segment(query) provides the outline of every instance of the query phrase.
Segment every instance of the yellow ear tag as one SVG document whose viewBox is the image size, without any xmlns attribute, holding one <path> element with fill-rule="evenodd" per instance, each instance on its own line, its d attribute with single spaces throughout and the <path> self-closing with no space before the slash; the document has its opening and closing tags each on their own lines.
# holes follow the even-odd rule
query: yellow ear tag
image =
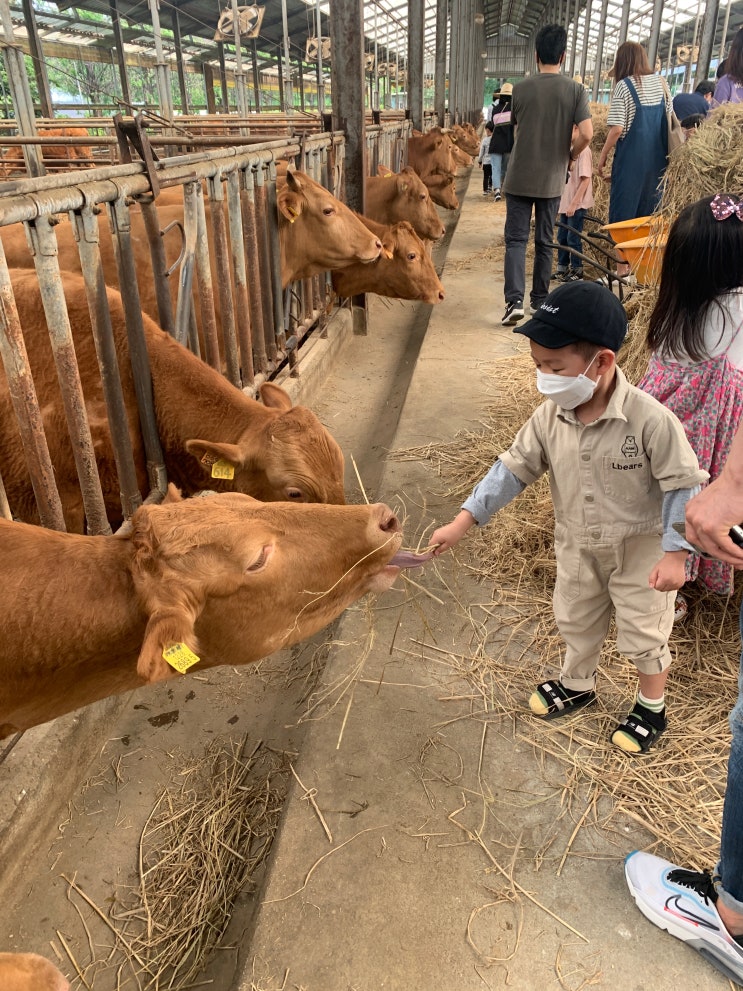
<svg viewBox="0 0 743 991">
<path fill-rule="evenodd" d="M 235 468 L 231 463 L 223 459 L 218 459 L 211 467 L 211 477 L 214 478 L 232 480 L 235 474 Z"/>
<path fill-rule="evenodd" d="M 186 644 L 182 643 L 177 643 L 163 650 L 162 655 L 166 662 L 178 672 L 183 674 L 187 672 L 189 668 L 199 662 L 200 658 L 188 648 Z"/>
</svg>

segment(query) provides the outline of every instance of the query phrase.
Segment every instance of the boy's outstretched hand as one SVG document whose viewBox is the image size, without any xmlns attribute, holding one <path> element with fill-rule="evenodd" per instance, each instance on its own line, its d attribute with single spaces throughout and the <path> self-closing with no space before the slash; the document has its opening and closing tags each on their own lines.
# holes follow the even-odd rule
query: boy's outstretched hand
<svg viewBox="0 0 743 991">
<path fill-rule="evenodd" d="M 652 570 L 649 577 L 649 585 L 658 591 L 663 592 L 673 591 L 681 588 L 685 581 L 685 563 L 687 555 L 685 550 L 665 552 L 661 559 Z"/>
<path fill-rule="evenodd" d="M 472 514 L 463 509 L 452 522 L 435 530 L 430 538 L 429 547 L 437 545 L 433 551 L 434 555 L 438 556 L 448 550 L 453 548 L 476 522 Z"/>
</svg>

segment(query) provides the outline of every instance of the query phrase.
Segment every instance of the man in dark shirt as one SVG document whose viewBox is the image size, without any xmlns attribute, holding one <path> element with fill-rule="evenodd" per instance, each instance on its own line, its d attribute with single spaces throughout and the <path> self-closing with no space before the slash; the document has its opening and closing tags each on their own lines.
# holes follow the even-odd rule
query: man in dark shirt
<svg viewBox="0 0 743 991">
<path fill-rule="evenodd" d="M 515 325 L 524 317 L 525 275 L 525 258 L 532 214 L 535 226 L 535 252 L 530 300 L 532 313 L 536 312 L 548 293 L 553 257 L 554 224 L 568 169 L 591 142 L 593 130 L 586 92 L 583 86 L 563 75 L 561 69 L 565 56 L 567 33 L 561 25 L 552 24 L 541 28 L 535 39 L 537 72 L 514 85 L 511 122 L 515 127 L 515 141 L 503 189 L 506 199 L 504 286 L 506 309 L 501 322 L 505 327 Z M 573 124 L 578 128 L 578 136 L 573 140 Z"/>
<path fill-rule="evenodd" d="M 698 113 L 706 115 L 711 107 L 715 90 L 715 83 L 709 79 L 699 83 L 693 93 L 680 93 L 673 97 L 673 105 L 674 111 L 679 120 Z"/>
</svg>

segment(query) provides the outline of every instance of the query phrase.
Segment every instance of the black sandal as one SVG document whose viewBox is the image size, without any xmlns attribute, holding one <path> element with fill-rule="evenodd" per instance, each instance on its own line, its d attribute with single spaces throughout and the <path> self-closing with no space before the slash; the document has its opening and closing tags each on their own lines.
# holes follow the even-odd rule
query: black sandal
<svg viewBox="0 0 743 991">
<path fill-rule="evenodd" d="M 531 712 L 543 719 L 551 719 L 567 715 L 596 701 L 596 693 L 592 690 L 581 692 L 573 692 L 565 687 L 558 681 L 547 681 L 540 684 L 529 700 Z"/>
<path fill-rule="evenodd" d="M 633 709 L 611 734 L 611 742 L 624 752 L 630 754 L 646 753 L 663 733 L 667 726 L 665 712 L 659 713 L 654 713 L 636 704 Z M 619 734 L 623 734 L 638 745 L 638 750 L 628 749 L 625 742 Z"/>
</svg>

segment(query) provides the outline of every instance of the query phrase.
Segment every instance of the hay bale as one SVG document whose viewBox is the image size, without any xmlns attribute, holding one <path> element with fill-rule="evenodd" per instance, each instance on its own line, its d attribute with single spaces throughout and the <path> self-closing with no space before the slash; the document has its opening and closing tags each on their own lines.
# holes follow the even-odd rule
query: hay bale
<svg viewBox="0 0 743 991">
<path fill-rule="evenodd" d="M 711 112 L 702 124 L 673 155 L 667 168 L 660 210 L 670 225 L 684 207 L 705 196 L 721 192 L 731 192 L 738 195 L 743 187 L 743 104 L 726 103 Z"/>
<path fill-rule="evenodd" d="M 598 161 L 609 130 L 607 122 L 608 104 L 590 103 L 594 135 L 591 144 L 594 176 L 593 181 L 594 207 L 591 211 L 593 215 L 600 218 L 604 223 L 608 223 L 609 195 L 609 183 L 601 179 L 598 175 Z"/>
</svg>

